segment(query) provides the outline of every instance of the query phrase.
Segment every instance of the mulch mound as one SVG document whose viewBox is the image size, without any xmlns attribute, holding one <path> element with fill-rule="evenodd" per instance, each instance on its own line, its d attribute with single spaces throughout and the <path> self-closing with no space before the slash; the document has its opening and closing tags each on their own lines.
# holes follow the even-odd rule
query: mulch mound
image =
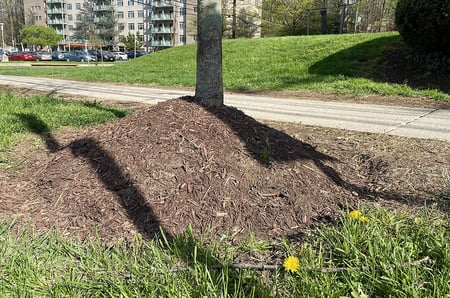
<svg viewBox="0 0 450 298">
<path fill-rule="evenodd" d="M 0 185 L 0 213 L 24 223 L 30 221 L 39 230 L 56 226 L 67 234 L 82 237 L 97 235 L 105 241 L 130 240 L 137 232 L 150 239 L 164 230 L 168 236 L 184 232 L 190 225 L 196 235 L 211 233 L 216 236 L 246 237 L 250 231 L 260 239 L 294 237 L 315 224 L 335 220 L 340 209 L 356 205 L 363 198 L 383 194 L 394 200 L 428 199 L 438 178 L 437 170 L 449 161 L 439 150 L 445 153 L 450 144 L 443 142 L 420 155 L 421 141 L 386 136 L 375 144 L 381 148 L 369 144 L 374 135 L 328 129 L 323 129 L 327 138 L 321 138 L 319 129 L 298 126 L 286 124 L 277 129 L 257 121 L 232 107 L 206 108 L 187 97 L 168 101 L 144 108 L 124 118 L 75 133 L 66 132 L 57 136 L 43 135 L 45 150 L 31 152 L 30 160 L 22 170 L 6 174 Z M 421 156 L 423 165 L 438 164 L 430 170 L 436 174 L 428 180 L 431 185 L 417 186 L 424 177 L 411 175 L 406 178 L 414 187 L 404 183 L 405 170 L 388 168 L 398 160 L 407 167 L 418 162 L 411 160 L 405 163 L 406 155 L 395 150 L 406 150 L 406 146 L 395 146 L 391 139 L 401 140 L 414 148 L 414 154 Z M 425 165 L 418 172 L 428 174 Z"/>
<path fill-rule="evenodd" d="M 160 227 L 169 235 L 184 232 L 190 225 L 196 233 L 212 232 L 217 235 L 248 235 L 249 229 L 258 237 L 267 238 L 281 237 L 297 233 L 317 220 L 334 218 L 338 209 L 352 202 L 352 190 L 340 180 L 339 176 L 327 163 L 333 162 L 333 158 L 317 151 L 309 145 L 282 132 L 260 123 L 236 109 L 228 107 L 206 109 L 187 97 L 172 100 L 152 106 L 121 119 L 79 133 L 62 135 L 58 139 L 47 135 L 48 158 L 23 175 L 17 185 L 10 185 L 14 191 L 1 200 L 2 209 L 10 209 L 13 214 L 24 220 L 30 219 L 39 227 L 57 226 L 64 231 L 80 235 L 91 235 L 97 232 L 103 239 L 128 238 L 137 232 L 149 237 L 159 233 Z"/>
</svg>

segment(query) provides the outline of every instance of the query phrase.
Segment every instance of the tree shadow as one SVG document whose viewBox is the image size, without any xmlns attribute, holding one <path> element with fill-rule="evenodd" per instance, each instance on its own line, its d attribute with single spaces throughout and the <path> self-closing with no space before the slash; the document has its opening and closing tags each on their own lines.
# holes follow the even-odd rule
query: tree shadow
<svg viewBox="0 0 450 298">
<path fill-rule="evenodd" d="M 61 149 L 60 145 L 51 133 L 49 128 L 47 124 L 34 114 L 28 113 L 15 113 L 14 115 L 18 117 L 21 122 L 27 127 L 29 131 L 35 134 L 39 135 L 44 142 L 48 150 L 53 153 L 57 152 Z"/>
<path fill-rule="evenodd" d="M 216 254 L 203 243 L 193 237 L 185 237 L 178 235 L 172 235 L 161 226 L 158 216 L 153 212 L 152 207 L 148 204 L 144 194 L 136 184 L 117 163 L 113 157 L 95 139 L 87 138 L 78 139 L 63 147 L 58 142 L 51 133 L 47 124 L 32 114 L 16 114 L 30 129 L 44 140 L 47 147 L 52 153 L 67 148 L 75 157 L 81 157 L 89 162 L 90 166 L 107 189 L 115 193 L 120 203 L 126 211 L 128 216 L 141 234 L 147 239 L 158 237 L 167 239 L 163 247 L 186 263 L 190 268 L 199 264 L 222 265 Z M 336 161 L 333 157 L 323 154 L 310 145 L 294 138 L 283 132 L 279 131 L 261 123 L 232 107 L 227 106 L 204 108 L 227 124 L 240 138 L 251 155 L 265 166 L 270 166 L 270 162 L 287 162 L 300 159 L 311 159 L 321 171 L 336 184 L 350 191 L 355 191 L 362 196 L 369 195 L 376 196 L 381 194 L 344 180 L 337 170 L 325 163 L 327 161 Z M 229 283 L 241 282 L 239 274 L 232 274 Z M 394 193 L 392 199 L 404 202 L 404 196 Z M 267 159 L 262 158 L 261 153 L 268 148 L 270 154 Z M 193 97 L 184 97 L 185 100 L 194 101 Z M 248 286 L 249 292 L 253 286 L 250 280 Z M 229 291 L 234 291 L 231 286 Z"/>
<path fill-rule="evenodd" d="M 413 61 L 415 53 L 403 43 L 401 36 L 387 36 L 371 40 L 343 50 L 329 56 L 309 67 L 309 73 L 315 76 L 315 80 L 329 76 L 337 76 L 358 77 L 365 78 L 380 82 L 406 85 L 412 88 L 421 90 L 430 89 L 436 89 L 445 93 L 450 93 L 450 77 L 439 73 L 427 70 L 422 67 L 417 63 Z"/>
<path fill-rule="evenodd" d="M 69 148 L 75 157 L 82 157 L 88 160 L 93 172 L 95 172 L 106 188 L 116 194 L 121 205 L 126 211 L 128 216 L 141 234 L 149 240 L 164 233 L 165 237 L 171 239 L 173 235 L 161 228 L 158 217 L 154 213 L 152 209 L 147 202 L 143 193 L 130 177 L 120 168 L 111 155 L 100 146 L 96 140 L 89 138 L 78 139 L 65 146 L 61 146 L 54 136 L 51 133 L 48 125 L 37 116 L 32 114 L 17 113 L 16 115 L 28 128 L 32 132 L 40 136 L 50 152 L 55 153 L 64 149 Z"/>
<path fill-rule="evenodd" d="M 61 146 L 51 133 L 47 124 L 34 114 L 15 114 L 31 131 L 39 136 L 44 140 L 48 150 L 53 153 L 67 149 L 76 157 L 81 157 L 89 162 L 90 166 L 107 189 L 116 194 L 117 198 L 138 231 L 146 240 L 158 238 L 164 241 L 160 241 L 161 247 L 180 259 L 190 268 L 194 270 L 200 265 L 203 271 L 207 265 L 222 268 L 226 268 L 208 245 L 195 237 L 188 230 L 185 234 L 172 235 L 161 225 L 157 215 L 153 212 L 152 207 L 148 204 L 144 194 L 135 183 L 116 162 L 114 158 L 94 139 L 88 138 L 77 139 L 65 146 Z M 233 293 L 233 286 L 237 285 L 248 292 L 255 291 L 254 284 L 259 279 L 251 280 L 247 275 L 243 278 L 239 272 L 230 274 L 224 289 Z M 221 280 L 221 274 L 215 270 L 209 273 L 213 280 Z M 263 284 L 256 292 L 263 291 Z"/>
</svg>

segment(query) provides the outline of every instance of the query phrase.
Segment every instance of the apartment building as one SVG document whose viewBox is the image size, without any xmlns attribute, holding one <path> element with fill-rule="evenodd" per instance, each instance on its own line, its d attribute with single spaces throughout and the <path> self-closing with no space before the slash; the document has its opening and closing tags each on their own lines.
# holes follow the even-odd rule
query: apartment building
<svg viewBox="0 0 450 298">
<path fill-rule="evenodd" d="M 94 22 L 102 22 L 102 13 L 113 10 L 116 18 L 116 35 L 109 46 L 117 49 L 124 45 L 120 41 L 129 34 L 141 37 L 144 50 L 151 51 L 195 42 L 195 30 L 193 25 L 196 21 L 197 9 L 197 0 L 91 0 L 89 2 L 93 4 L 95 17 Z M 46 25 L 55 29 L 57 33 L 63 35 L 63 44 L 90 42 L 85 40 L 77 40 L 74 36 L 77 21 L 81 20 L 86 1 L 80 0 L 24 0 L 26 24 Z"/>
<path fill-rule="evenodd" d="M 88 3 L 92 5 L 95 16 L 94 23 L 105 21 L 104 14 L 113 11 L 116 21 L 114 37 L 107 42 L 109 47 L 117 49 L 123 48 L 122 39 L 130 34 L 140 38 L 145 50 L 152 51 L 180 45 L 196 43 L 197 0 L 23 0 L 25 12 L 25 24 L 46 25 L 55 29 L 58 34 L 63 35 L 63 44 L 78 43 L 85 43 L 90 41 L 77 39 L 74 35 L 77 21 L 81 20 L 83 11 Z M 250 27 L 254 27 L 248 36 L 236 36 L 240 37 L 260 37 L 261 0 L 223 0 L 223 13 L 228 24 L 224 29 L 225 36 L 232 36 L 231 32 L 236 30 L 231 24 L 236 23 L 236 19 L 244 21 Z"/>
</svg>

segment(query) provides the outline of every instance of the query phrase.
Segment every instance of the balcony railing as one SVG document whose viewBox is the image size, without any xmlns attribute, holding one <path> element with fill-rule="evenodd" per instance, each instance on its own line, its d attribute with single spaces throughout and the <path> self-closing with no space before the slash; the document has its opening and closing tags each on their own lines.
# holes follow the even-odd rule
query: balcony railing
<svg viewBox="0 0 450 298">
<path fill-rule="evenodd" d="M 154 27 L 152 31 L 153 31 L 153 33 L 165 34 L 170 33 L 174 33 L 173 27 Z"/>
<path fill-rule="evenodd" d="M 152 6 L 153 7 L 170 7 L 174 6 L 174 1 L 153 1 Z"/>
<path fill-rule="evenodd" d="M 95 17 L 94 19 L 94 23 L 105 23 L 110 21 L 110 19 L 106 17 Z"/>
<path fill-rule="evenodd" d="M 162 13 L 164 14 L 154 14 L 152 15 L 152 19 L 153 21 L 162 20 L 172 20 L 174 19 L 174 15 L 172 13 L 170 14 L 166 14 Z"/>
<path fill-rule="evenodd" d="M 65 20 L 63 19 L 48 19 L 47 22 L 47 24 L 52 25 L 65 24 Z"/>
<path fill-rule="evenodd" d="M 93 8 L 94 11 L 112 11 L 114 10 L 114 6 L 110 5 L 95 5 Z"/>
<path fill-rule="evenodd" d="M 171 40 L 165 41 L 167 40 L 154 40 L 150 42 L 151 46 L 156 46 L 169 47 L 173 46 L 173 44 Z"/>
<path fill-rule="evenodd" d="M 65 11 L 61 8 L 54 8 L 50 9 L 47 9 L 47 15 L 52 14 L 63 14 L 64 12 Z"/>
</svg>

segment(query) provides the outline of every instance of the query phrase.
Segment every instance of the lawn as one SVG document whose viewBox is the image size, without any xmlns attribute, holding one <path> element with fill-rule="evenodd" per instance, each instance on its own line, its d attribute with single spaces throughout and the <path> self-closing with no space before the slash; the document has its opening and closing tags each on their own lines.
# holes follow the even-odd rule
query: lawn
<svg viewBox="0 0 450 298">
<path fill-rule="evenodd" d="M 338 35 L 278 37 L 274 38 L 223 40 L 223 66 L 224 88 L 228 90 L 246 92 L 266 90 L 308 90 L 318 92 L 359 96 L 374 94 L 386 96 L 391 95 L 398 95 L 410 97 L 429 97 L 440 100 L 449 100 L 448 89 L 448 82 L 431 72 L 410 73 L 399 65 L 393 70 L 388 67 L 394 62 L 387 59 L 392 55 L 398 52 L 407 58 L 408 54 L 398 33 L 390 33 Z M 156 86 L 178 86 L 191 87 L 195 86 L 196 57 L 196 45 L 189 45 L 169 49 L 123 63 L 115 63 L 113 67 L 12 67 L 2 64 L 0 68 L 0 74 L 53 77 L 78 80 L 110 82 Z M 390 77 L 391 72 L 402 75 Z"/>
<path fill-rule="evenodd" d="M 0 92 L 0 256 L 0 296 L 5 297 L 305 297 L 450 297 L 450 182 L 446 142 L 395 137 L 284 124 L 256 123 L 246 140 L 231 138 L 234 132 L 218 128 L 219 122 L 196 126 L 212 113 L 206 112 L 200 117 L 194 115 L 194 108 L 181 111 L 166 102 L 162 110 L 141 109 L 132 111 L 95 102 L 56 98 L 51 95 L 26 96 L 8 92 Z M 278 38 L 224 41 L 224 79 L 227 90 L 253 91 L 260 90 L 305 90 L 358 96 L 368 94 L 427 96 L 443 100 L 449 100 L 447 93 L 437 90 L 422 90 L 409 86 L 376 81 L 368 75 L 383 54 L 402 42 L 396 33 L 384 34 Z M 138 199 L 156 189 L 160 195 L 148 198 L 157 207 L 171 198 L 178 198 L 175 211 L 166 221 L 175 221 L 182 213 L 199 217 L 213 203 L 212 199 L 201 208 L 199 204 L 219 193 L 220 198 L 232 195 L 212 186 L 214 178 L 233 191 L 242 185 L 245 172 L 235 165 L 254 170 L 249 178 L 248 188 L 232 198 L 223 198 L 224 211 L 214 214 L 216 224 L 242 199 L 259 196 L 268 210 L 275 205 L 275 216 L 282 219 L 281 207 L 293 208 L 292 199 L 299 199 L 312 206 L 316 198 L 334 196 L 341 207 L 335 211 L 321 205 L 313 225 L 295 229 L 297 234 L 270 239 L 257 237 L 250 228 L 243 237 L 237 238 L 232 234 L 214 234 L 206 229 L 200 234 L 190 226 L 182 233 L 170 235 L 163 229 L 159 237 L 149 238 L 143 233 L 135 233 L 131 241 L 109 231 L 116 238 L 102 239 L 103 231 L 117 227 L 126 232 L 139 231 L 139 223 L 131 211 L 148 211 L 146 204 L 135 207 L 129 197 Z M 163 51 L 125 63 L 118 63 L 111 67 L 0 67 L 0 73 L 166 86 L 193 86 L 195 82 L 195 46 L 187 46 Z M 269 139 L 259 137 L 259 129 L 276 134 L 307 155 L 290 161 L 273 159 Z M 244 205 L 237 214 L 254 216 L 249 221 L 260 222 L 265 212 L 250 212 L 256 205 Z M 279 184 L 300 184 L 298 194 L 277 191 Z M 262 151 L 252 151 L 247 146 L 255 136 L 264 146 Z M 91 227 L 90 223 L 99 223 L 96 238 L 79 232 Z M 111 199 L 106 208 L 96 208 L 96 201 Z M 223 142 L 210 147 L 203 145 L 217 137 Z M 356 197 L 359 204 L 346 204 L 350 197 Z M 48 228 L 41 222 L 54 220 L 54 226 Z M 234 145 L 235 151 L 219 151 Z M 65 203 L 72 208 L 60 210 Z M 209 181 L 209 187 L 198 188 Z M 342 190 L 333 195 L 332 189 Z M 136 131 L 148 133 L 144 137 Z M 307 197 L 316 192 L 318 197 Z"/>
</svg>

